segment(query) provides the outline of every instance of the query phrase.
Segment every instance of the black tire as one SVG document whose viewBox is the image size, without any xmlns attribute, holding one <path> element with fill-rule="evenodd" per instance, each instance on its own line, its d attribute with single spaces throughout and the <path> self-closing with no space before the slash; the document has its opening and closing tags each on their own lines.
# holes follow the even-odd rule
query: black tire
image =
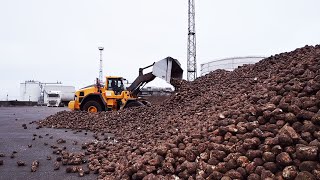
<svg viewBox="0 0 320 180">
<path fill-rule="evenodd" d="M 84 111 L 91 112 L 98 112 L 102 111 L 102 107 L 101 106 L 98 102 L 94 101 L 89 101 L 84 104 L 86 105 L 84 105 L 82 110 Z M 96 109 L 96 111 L 92 111 L 95 107 Z"/>
<path fill-rule="evenodd" d="M 125 108 L 130 108 L 135 107 L 144 106 L 144 104 L 138 101 L 132 101 L 128 102 L 125 106 Z"/>
</svg>

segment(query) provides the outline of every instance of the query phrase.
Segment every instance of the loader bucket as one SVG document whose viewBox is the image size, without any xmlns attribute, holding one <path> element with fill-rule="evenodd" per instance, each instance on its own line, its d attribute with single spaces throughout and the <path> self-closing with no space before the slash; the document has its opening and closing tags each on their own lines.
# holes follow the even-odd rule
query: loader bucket
<svg viewBox="0 0 320 180">
<path fill-rule="evenodd" d="M 172 57 L 168 57 L 164 59 L 154 63 L 153 68 L 152 74 L 155 76 L 160 78 L 163 79 L 169 83 L 172 81 L 170 80 L 174 78 L 177 79 L 182 79 L 183 73 L 183 71 L 180 64 L 178 60 L 172 58 Z"/>
</svg>

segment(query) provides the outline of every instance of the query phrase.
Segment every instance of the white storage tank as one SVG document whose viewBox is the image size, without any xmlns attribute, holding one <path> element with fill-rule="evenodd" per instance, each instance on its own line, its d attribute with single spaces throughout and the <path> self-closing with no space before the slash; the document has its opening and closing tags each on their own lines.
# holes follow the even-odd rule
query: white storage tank
<svg viewBox="0 0 320 180">
<path fill-rule="evenodd" d="M 216 60 L 201 64 L 201 76 L 205 75 L 211 72 L 212 71 L 219 69 L 223 69 L 225 70 L 232 71 L 238 67 L 239 66 L 241 66 L 245 64 L 252 64 L 256 63 L 261 60 L 265 58 L 266 57 L 258 56 L 246 56 L 244 57 L 235 57 L 220 59 Z"/>
<path fill-rule="evenodd" d="M 20 101 L 25 101 L 38 102 L 41 94 L 41 83 L 39 81 L 35 81 L 31 80 L 29 81 L 25 81 L 24 83 L 20 83 Z"/>
</svg>

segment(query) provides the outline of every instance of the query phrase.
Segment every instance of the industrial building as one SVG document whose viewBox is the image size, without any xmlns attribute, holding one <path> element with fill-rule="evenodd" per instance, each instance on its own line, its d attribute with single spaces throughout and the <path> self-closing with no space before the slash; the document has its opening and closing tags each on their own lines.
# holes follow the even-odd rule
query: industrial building
<svg viewBox="0 0 320 180">
<path fill-rule="evenodd" d="M 159 87 L 146 87 L 141 89 L 141 93 L 139 95 L 140 97 L 153 96 L 166 96 L 171 95 L 173 91 L 172 88 L 168 87 L 163 87 L 165 88 Z"/>
<path fill-rule="evenodd" d="M 52 91 L 58 92 L 62 93 L 60 94 L 62 101 L 68 101 L 72 100 L 74 96 L 75 88 L 74 86 L 66 86 L 61 84 L 63 83 L 59 82 L 49 83 L 45 83 L 38 81 L 33 80 L 29 80 L 22 83 L 20 83 L 20 97 L 19 101 L 24 101 L 35 102 L 39 105 L 47 105 L 48 101 L 48 94 Z"/>
</svg>

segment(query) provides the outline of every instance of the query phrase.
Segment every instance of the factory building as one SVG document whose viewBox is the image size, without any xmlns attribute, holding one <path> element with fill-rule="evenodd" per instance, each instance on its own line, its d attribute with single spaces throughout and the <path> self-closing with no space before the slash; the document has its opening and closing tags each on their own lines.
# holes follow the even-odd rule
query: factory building
<svg viewBox="0 0 320 180">
<path fill-rule="evenodd" d="M 141 89 L 141 93 L 139 95 L 140 97 L 153 96 L 167 96 L 172 94 L 173 90 L 169 87 L 146 87 Z"/>
<path fill-rule="evenodd" d="M 54 92 L 59 92 L 59 96 L 61 96 L 62 101 L 68 101 L 72 100 L 74 96 L 75 88 L 74 86 L 63 86 L 61 82 L 51 83 L 43 83 L 39 81 L 29 80 L 22 83 L 20 83 L 20 97 L 19 101 L 24 101 L 35 102 L 39 105 L 46 105 L 48 102 L 48 95 L 51 92 L 56 91 Z"/>
</svg>

